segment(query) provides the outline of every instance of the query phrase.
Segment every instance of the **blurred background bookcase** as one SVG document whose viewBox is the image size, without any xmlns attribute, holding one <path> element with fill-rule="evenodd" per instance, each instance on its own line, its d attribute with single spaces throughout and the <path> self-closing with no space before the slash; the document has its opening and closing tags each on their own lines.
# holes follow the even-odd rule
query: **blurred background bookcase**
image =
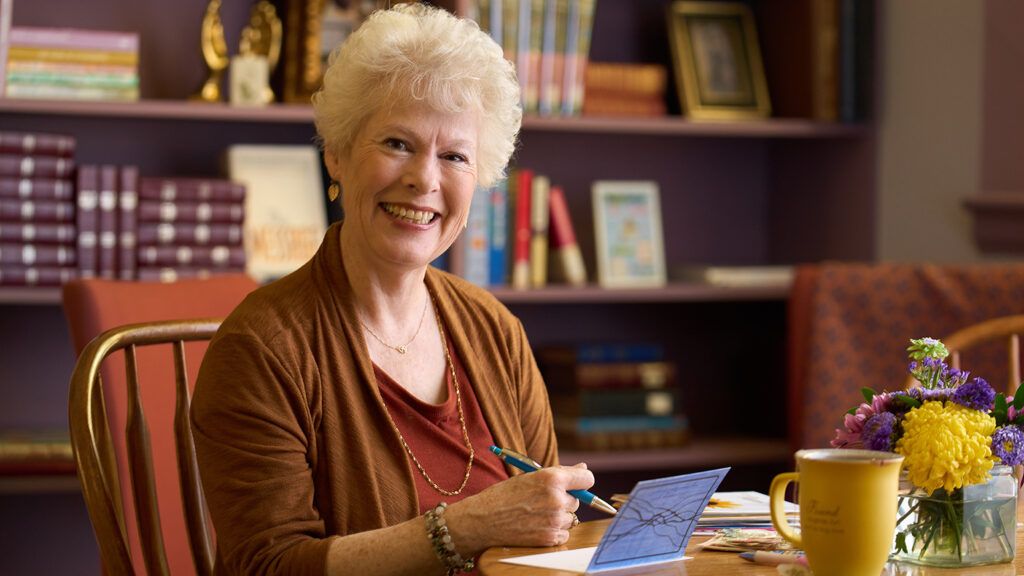
<svg viewBox="0 0 1024 576">
<path fill-rule="evenodd" d="M 699 123 L 680 118 L 671 79 L 667 97 L 671 116 L 652 119 L 526 117 L 515 162 L 544 173 L 563 186 L 591 279 L 595 269 L 590 187 L 594 180 L 656 180 L 660 186 L 667 267 L 697 263 L 721 265 L 790 264 L 827 259 L 872 260 L 874 251 L 876 133 L 870 121 L 852 124 L 816 121 L 800 115 L 731 123 Z M 674 282 L 660 289 L 605 290 L 592 286 L 580 289 L 557 286 L 529 291 L 493 290 L 523 322 L 534 346 L 580 341 L 659 342 L 678 367 L 683 410 L 690 418 L 693 440 L 682 449 L 625 453 L 564 453 L 564 461 L 588 460 L 603 491 L 624 491 L 638 479 L 722 465 L 735 467 L 724 487 L 766 490 L 771 475 L 790 466 L 786 419 L 785 351 L 786 288 L 726 288 Z M 302 144 L 313 141 L 312 113 L 308 106 L 282 105 L 253 109 L 186 102 L 204 80 L 198 38 L 205 0 L 182 0 L 173 7 L 153 0 L 85 2 L 62 0 L 42 3 L 14 0 L 13 23 L 19 26 L 67 26 L 140 32 L 141 101 L 133 103 L 28 101 L 0 98 L 0 124 L 6 130 L 65 132 L 77 138 L 76 162 L 137 164 L 142 175 L 177 174 L 220 176 L 223 150 L 237 143 Z M 0 428 L 66 427 L 66 390 L 74 359 L 57 289 L 0 289 Z M 97 557 L 88 522 L 74 478 L 7 478 L 0 478 L 3 541 L 0 545 L 0 572 L 16 573 L 49 561 L 55 571 L 79 573 Z M 666 24 L 667 0 L 598 0 L 590 59 L 599 62 L 660 62 L 672 69 Z M 786 26 L 786 11 L 805 8 L 811 1 L 751 1 L 759 26 Z M 232 54 L 249 9 L 249 3 L 224 3 L 220 12 Z M 779 31 L 760 30 L 770 95 L 777 83 L 791 82 L 792 71 L 773 66 L 770 54 Z M 57 538 L 67 553 L 42 560 L 30 552 Z M 449 0 L 440 4 L 465 14 L 471 0 Z M 793 26 L 781 32 L 796 36 L 803 32 Z"/>
</svg>

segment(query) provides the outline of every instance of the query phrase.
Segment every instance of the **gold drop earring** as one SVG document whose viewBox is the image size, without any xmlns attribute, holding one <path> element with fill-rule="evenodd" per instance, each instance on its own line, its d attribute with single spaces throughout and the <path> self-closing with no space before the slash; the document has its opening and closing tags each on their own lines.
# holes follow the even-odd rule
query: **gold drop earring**
<svg viewBox="0 0 1024 576">
<path fill-rule="evenodd" d="M 328 188 L 327 192 L 329 200 L 333 203 L 337 200 L 340 195 L 341 191 L 340 183 L 337 181 L 332 181 Z"/>
</svg>

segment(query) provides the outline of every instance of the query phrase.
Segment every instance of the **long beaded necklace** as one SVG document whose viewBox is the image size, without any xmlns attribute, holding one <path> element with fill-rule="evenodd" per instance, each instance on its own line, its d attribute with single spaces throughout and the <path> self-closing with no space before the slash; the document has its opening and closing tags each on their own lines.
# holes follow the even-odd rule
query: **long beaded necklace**
<svg viewBox="0 0 1024 576">
<path fill-rule="evenodd" d="M 431 294 L 430 301 L 434 311 L 448 368 L 455 390 L 459 422 L 464 442 L 469 452 L 469 456 L 464 477 L 461 483 L 457 489 L 450 491 L 443 488 L 433 481 L 415 455 L 391 416 L 386 404 L 380 396 L 387 418 L 392 428 L 397 434 L 404 449 L 422 476 L 432 488 L 446 496 L 454 496 L 460 494 L 468 483 L 475 456 L 474 449 L 470 440 L 468 434 L 461 397 L 460 388 L 454 364 L 449 352 L 441 319 L 436 303 Z"/>
</svg>

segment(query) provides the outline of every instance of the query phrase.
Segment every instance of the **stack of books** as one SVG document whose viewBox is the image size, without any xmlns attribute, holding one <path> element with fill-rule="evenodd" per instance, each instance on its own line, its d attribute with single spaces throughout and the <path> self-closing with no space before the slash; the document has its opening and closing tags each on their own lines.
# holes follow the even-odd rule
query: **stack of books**
<svg viewBox="0 0 1024 576">
<path fill-rule="evenodd" d="M 11 27 L 7 59 L 5 96 L 21 98 L 109 100 L 132 101 L 139 99 L 138 61 L 139 57 L 139 37 L 136 33 L 59 28 Z"/>
<path fill-rule="evenodd" d="M 542 288 L 552 281 L 577 286 L 586 285 L 587 275 L 563 189 L 548 178 L 527 168 L 511 170 L 508 178 L 488 190 L 479 190 L 471 207 L 466 229 L 459 237 L 448 252 L 446 261 L 436 264 L 481 286 L 489 287 L 510 285 L 517 289 Z"/>
<path fill-rule="evenodd" d="M 144 177 L 140 179 L 138 211 L 138 280 L 171 282 L 183 278 L 205 277 L 220 273 L 239 273 L 245 271 L 246 255 L 243 240 L 246 188 L 243 184 L 225 179 L 169 177 Z"/>
<path fill-rule="evenodd" d="M 658 64 L 608 63 L 590 62 L 586 70 L 585 91 L 583 114 L 589 116 L 656 117 L 665 116 L 667 112 L 665 100 L 667 73 L 665 66 Z"/>
<path fill-rule="evenodd" d="M 515 64 L 522 93 L 524 113 L 563 116 L 579 115 L 583 111 L 584 95 L 584 81 L 588 62 L 594 16 L 597 0 L 478 0 L 473 8 L 478 22 L 504 50 L 506 58 Z"/>
<path fill-rule="evenodd" d="M 0 285 L 58 285 L 75 277 L 76 263 L 73 185 L 75 139 L 69 135 L 0 131 Z"/>
<path fill-rule="evenodd" d="M 580 450 L 621 450 L 675 447 L 685 444 L 689 436 L 688 420 L 681 409 L 676 365 L 665 360 L 662 346 L 655 344 L 621 344 L 602 343 L 544 347 L 537 351 L 537 360 L 548 388 L 557 439 L 562 448 Z"/>
<path fill-rule="evenodd" d="M 79 277 L 132 280 L 136 274 L 135 238 L 138 177 L 138 168 L 134 166 L 100 165 L 84 164 L 79 167 L 77 176 L 76 207 L 75 221 L 77 229 L 78 273 Z"/>
</svg>

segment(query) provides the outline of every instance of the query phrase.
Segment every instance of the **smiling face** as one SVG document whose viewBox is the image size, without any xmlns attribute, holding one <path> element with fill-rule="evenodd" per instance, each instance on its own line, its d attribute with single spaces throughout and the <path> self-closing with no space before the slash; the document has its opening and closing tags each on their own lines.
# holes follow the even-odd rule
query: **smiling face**
<svg viewBox="0 0 1024 576">
<path fill-rule="evenodd" d="M 354 251 L 356 257 L 366 263 L 374 262 L 405 269 L 422 268 L 450 247 L 466 221 L 476 182 L 476 166 L 479 119 L 476 114 L 437 112 L 423 103 L 391 108 L 384 108 L 369 118 L 352 143 L 347 153 L 325 152 L 325 160 L 332 177 L 341 184 L 345 223 L 342 229 L 342 239 L 346 255 Z"/>
</svg>

